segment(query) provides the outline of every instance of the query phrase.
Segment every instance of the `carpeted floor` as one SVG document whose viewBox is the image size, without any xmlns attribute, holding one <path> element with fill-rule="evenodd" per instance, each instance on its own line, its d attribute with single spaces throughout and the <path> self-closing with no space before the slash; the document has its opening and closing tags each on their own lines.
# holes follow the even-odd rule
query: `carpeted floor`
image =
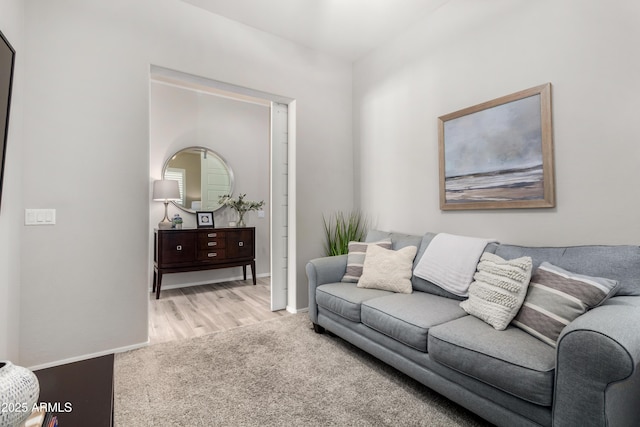
<svg viewBox="0 0 640 427">
<path fill-rule="evenodd" d="M 306 314 L 298 314 L 187 340 L 159 344 L 117 355 L 115 366 L 115 427 L 160 426 L 391 426 L 486 426 L 490 425 L 464 409 L 338 338 L 314 333 Z"/>
</svg>

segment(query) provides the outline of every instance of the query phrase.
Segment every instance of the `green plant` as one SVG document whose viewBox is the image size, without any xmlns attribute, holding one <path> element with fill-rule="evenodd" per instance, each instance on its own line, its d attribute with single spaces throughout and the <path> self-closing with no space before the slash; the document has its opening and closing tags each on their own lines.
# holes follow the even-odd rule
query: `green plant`
<svg viewBox="0 0 640 427">
<path fill-rule="evenodd" d="M 234 209 L 238 214 L 238 226 L 245 226 L 244 217 L 245 213 L 249 211 L 258 210 L 264 206 L 265 202 L 263 201 L 254 201 L 244 200 L 247 194 L 240 194 L 237 199 L 231 198 L 231 195 L 225 195 L 219 196 L 219 203 L 224 206 L 228 206 Z"/>
<path fill-rule="evenodd" d="M 352 211 L 348 213 L 337 212 L 327 219 L 323 216 L 323 221 L 326 239 L 325 246 L 325 252 L 327 256 L 339 255 L 348 253 L 348 245 L 350 241 L 360 241 L 365 237 L 367 226 L 367 220 L 360 211 Z"/>
<path fill-rule="evenodd" d="M 219 203 L 222 205 L 231 207 L 239 213 L 243 214 L 249 211 L 255 210 L 259 210 L 263 206 L 265 202 L 263 201 L 258 202 L 254 201 L 244 200 L 247 194 L 240 194 L 237 199 L 231 198 L 231 195 L 225 195 L 219 196 Z"/>
</svg>

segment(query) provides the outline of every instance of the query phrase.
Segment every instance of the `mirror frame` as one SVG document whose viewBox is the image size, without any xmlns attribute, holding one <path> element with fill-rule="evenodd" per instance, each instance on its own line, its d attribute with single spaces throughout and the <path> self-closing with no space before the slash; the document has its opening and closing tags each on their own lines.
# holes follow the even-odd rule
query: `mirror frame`
<svg viewBox="0 0 640 427">
<path fill-rule="evenodd" d="M 195 151 L 206 152 L 217 157 L 226 168 L 229 175 L 230 189 L 228 194 L 233 195 L 235 183 L 233 170 L 225 159 L 216 152 L 206 147 L 200 146 L 190 146 L 182 148 L 168 157 L 163 166 L 161 175 L 164 180 L 166 170 L 171 160 L 179 154 L 186 151 Z M 170 201 L 173 205 L 182 210 L 189 213 L 195 214 L 196 210 L 183 206 L 174 201 Z M 214 212 L 224 207 L 224 204 L 217 207 Z"/>
</svg>

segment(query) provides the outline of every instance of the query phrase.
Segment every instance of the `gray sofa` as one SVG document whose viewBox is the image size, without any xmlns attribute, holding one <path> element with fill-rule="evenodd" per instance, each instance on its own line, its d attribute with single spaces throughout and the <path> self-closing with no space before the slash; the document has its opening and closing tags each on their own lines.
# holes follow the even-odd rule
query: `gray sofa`
<svg viewBox="0 0 640 427">
<path fill-rule="evenodd" d="M 556 349 L 511 324 L 505 331 L 499 331 L 475 317 L 469 315 L 459 307 L 460 298 L 423 279 L 412 276 L 413 294 L 401 294 L 375 289 L 358 288 L 355 283 L 340 282 L 347 266 L 347 255 L 313 259 L 305 266 L 309 282 L 309 316 L 317 332 L 329 331 L 498 426 L 640 426 L 640 246 L 525 247 L 491 243 L 484 249 L 506 259 L 531 256 L 535 268 L 545 261 L 575 273 L 612 279 L 621 282 L 616 295 L 597 307 L 580 316 L 563 329 Z M 372 242 L 390 236 L 395 250 L 410 245 L 418 247 L 414 268 L 433 237 L 433 233 L 417 236 L 371 231 L 365 240 Z"/>
</svg>

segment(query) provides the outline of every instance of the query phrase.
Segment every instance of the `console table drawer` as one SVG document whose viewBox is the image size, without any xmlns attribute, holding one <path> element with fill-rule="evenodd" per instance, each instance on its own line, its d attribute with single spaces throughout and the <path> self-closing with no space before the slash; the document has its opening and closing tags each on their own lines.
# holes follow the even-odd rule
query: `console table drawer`
<svg viewBox="0 0 640 427">
<path fill-rule="evenodd" d="M 200 250 L 223 249 L 226 245 L 225 232 L 216 232 L 212 231 L 208 232 L 199 233 L 198 238 L 198 249 Z"/>
<path fill-rule="evenodd" d="M 198 261 L 224 261 L 226 257 L 226 253 L 224 249 L 213 249 L 209 250 L 202 250 L 198 251 L 197 256 Z"/>
</svg>

